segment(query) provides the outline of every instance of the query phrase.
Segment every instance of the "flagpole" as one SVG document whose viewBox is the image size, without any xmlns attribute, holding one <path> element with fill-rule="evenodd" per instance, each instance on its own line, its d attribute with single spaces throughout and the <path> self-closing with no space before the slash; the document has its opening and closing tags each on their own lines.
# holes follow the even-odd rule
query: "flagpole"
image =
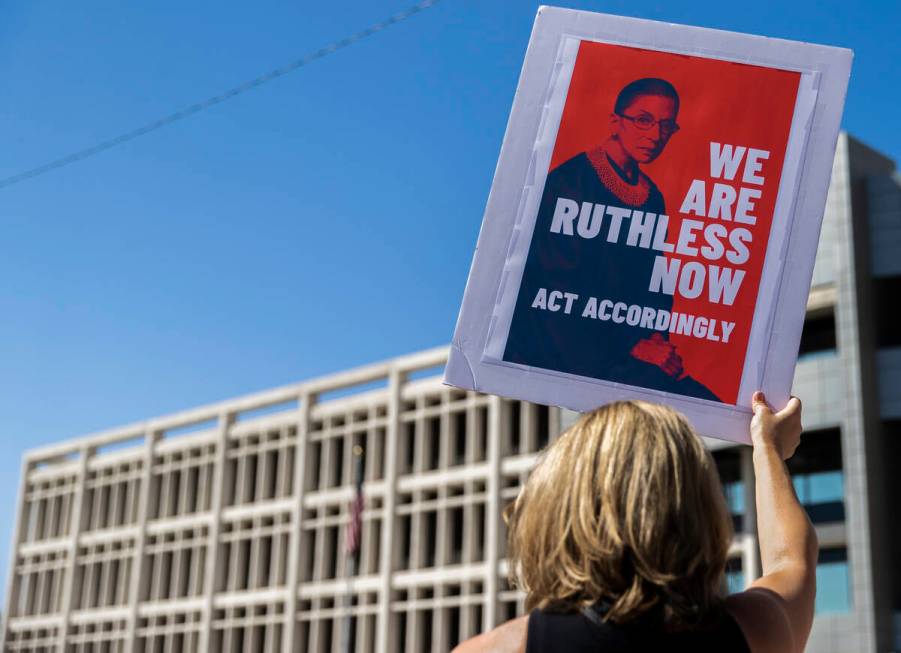
<svg viewBox="0 0 901 653">
<path fill-rule="evenodd" d="M 356 574 L 357 560 L 359 554 L 362 535 L 363 486 L 364 464 L 363 447 L 355 445 L 353 449 L 355 495 L 351 508 L 350 518 L 346 526 L 345 543 L 345 576 L 347 580 L 346 591 L 344 598 L 344 618 L 342 626 L 342 640 L 341 650 L 345 653 L 351 653 L 352 602 L 353 594 L 353 579 Z"/>
</svg>

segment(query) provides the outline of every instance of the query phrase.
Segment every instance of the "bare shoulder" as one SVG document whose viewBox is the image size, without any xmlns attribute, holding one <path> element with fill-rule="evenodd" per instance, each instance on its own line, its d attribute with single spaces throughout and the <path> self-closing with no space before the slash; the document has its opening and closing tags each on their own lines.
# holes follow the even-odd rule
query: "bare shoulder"
<svg viewBox="0 0 901 653">
<path fill-rule="evenodd" d="M 524 653 L 526 641 L 528 615 L 509 621 L 486 633 L 479 635 L 464 642 L 454 649 L 451 653 Z"/>
<path fill-rule="evenodd" d="M 796 651 L 798 647 L 793 640 L 793 633 L 782 599 L 776 593 L 764 588 L 753 587 L 745 591 L 729 596 L 726 600 L 727 611 L 733 616 L 743 632 L 751 653 L 774 653 L 786 651 Z"/>
</svg>

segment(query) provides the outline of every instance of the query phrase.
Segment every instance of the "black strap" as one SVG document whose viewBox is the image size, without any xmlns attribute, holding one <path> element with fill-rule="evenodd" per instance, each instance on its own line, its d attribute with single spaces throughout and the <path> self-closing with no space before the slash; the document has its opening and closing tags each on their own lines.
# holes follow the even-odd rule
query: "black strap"
<svg viewBox="0 0 901 653">
<path fill-rule="evenodd" d="M 586 606 L 581 610 L 581 614 L 587 618 L 593 624 L 600 627 L 606 626 L 601 616 L 601 615 L 606 613 L 610 608 L 611 606 L 606 600 L 602 600 L 591 606 Z"/>
<path fill-rule="evenodd" d="M 603 627 L 604 623 L 599 614 L 595 611 L 593 607 L 587 606 L 581 610 L 582 615 L 584 616 L 591 622 L 596 626 Z"/>
</svg>

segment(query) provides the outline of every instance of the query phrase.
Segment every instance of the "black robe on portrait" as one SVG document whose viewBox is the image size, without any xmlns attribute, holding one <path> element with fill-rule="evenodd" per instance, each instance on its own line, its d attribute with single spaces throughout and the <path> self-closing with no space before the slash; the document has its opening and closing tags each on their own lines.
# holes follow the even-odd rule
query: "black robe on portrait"
<svg viewBox="0 0 901 653">
<path fill-rule="evenodd" d="M 524 271 L 504 355 L 505 361 L 707 399 L 719 400 L 708 388 L 688 376 L 677 380 L 658 367 L 635 358 L 629 353 L 639 341 L 659 332 L 666 340 L 668 333 L 581 316 L 588 297 L 671 311 L 673 296 L 648 291 L 654 259 L 660 252 L 647 248 L 624 245 L 631 219 L 623 219 L 618 239 L 611 243 L 607 239 L 611 218 L 605 214 L 600 233 L 592 239 L 550 231 L 558 198 L 624 208 L 662 215 L 666 213 L 664 198 L 652 181 L 641 172 L 636 184 L 628 184 L 602 150 L 598 148 L 567 160 L 548 174 Z M 531 307 L 540 288 L 579 294 L 570 315 Z"/>
</svg>

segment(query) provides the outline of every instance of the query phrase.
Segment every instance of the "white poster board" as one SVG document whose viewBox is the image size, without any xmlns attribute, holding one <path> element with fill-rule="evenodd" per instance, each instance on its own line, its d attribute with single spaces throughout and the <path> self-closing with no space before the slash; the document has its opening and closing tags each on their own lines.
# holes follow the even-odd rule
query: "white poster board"
<svg viewBox="0 0 901 653">
<path fill-rule="evenodd" d="M 788 401 L 852 57 L 849 50 L 707 29 L 542 6 L 538 12 L 507 127 L 445 373 L 445 384 L 584 412 L 615 399 L 635 398 L 670 404 L 687 415 L 703 436 L 747 442 L 751 393 L 760 388 L 777 407 Z"/>
</svg>

